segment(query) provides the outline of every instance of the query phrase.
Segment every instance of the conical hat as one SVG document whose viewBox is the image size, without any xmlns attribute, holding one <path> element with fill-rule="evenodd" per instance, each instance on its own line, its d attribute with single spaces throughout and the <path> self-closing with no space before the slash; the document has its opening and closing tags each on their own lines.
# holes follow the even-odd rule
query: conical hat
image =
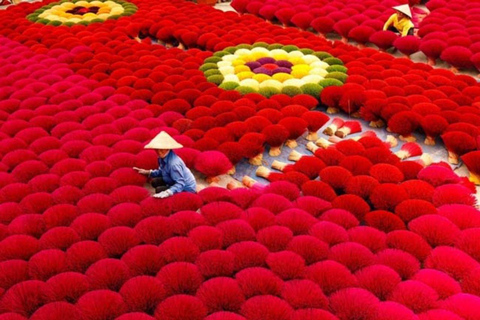
<svg viewBox="0 0 480 320">
<path fill-rule="evenodd" d="M 144 148 L 147 149 L 178 149 L 183 147 L 182 145 L 177 142 L 167 133 L 163 131 L 162 131 L 147 144 Z"/>
<path fill-rule="evenodd" d="M 403 13 L 409 17 L 412 18 L 412 14 L 408 4 L 403 4 L 405 5 L 401 5 L 393 7 L 393 9 L 394 9 L 402 13 Z"/>
</svg>

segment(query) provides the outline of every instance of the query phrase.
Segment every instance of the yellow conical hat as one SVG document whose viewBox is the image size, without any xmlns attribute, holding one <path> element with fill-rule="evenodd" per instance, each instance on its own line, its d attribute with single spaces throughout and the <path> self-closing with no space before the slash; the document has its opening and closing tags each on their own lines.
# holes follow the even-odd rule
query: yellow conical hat
<svg viewBox="0 0 480 320">
<path fill-rule="evenodd" d="M 412 18 L 412 14 L 408 4 L 403 4 L 405 5 L 394 6 L 393 9 L 394 9 L 402 13 L 403 13 L 409 17 Z"/>
<path fill-rule="evenodd" d="M 144 148 L 147 149 L 178 149 L 183 147 L 182 145 L 177 142 L 167 133 L 163 131 L 162 131 L 147 144 Z"/>
</svg>

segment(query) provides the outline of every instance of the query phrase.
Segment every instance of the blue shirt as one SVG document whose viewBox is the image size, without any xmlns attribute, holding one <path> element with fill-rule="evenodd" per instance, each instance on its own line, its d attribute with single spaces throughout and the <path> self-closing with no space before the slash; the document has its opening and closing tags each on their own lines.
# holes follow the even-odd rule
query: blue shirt
<svg viewBox="0 0 480 320">
<path fill-rule="evenodd" d="M 196 182 L 194 177 L 192 173 L 186 166 L 182 159 L 170 150 L 166 157 L 163 159 L 158 157 L 159 169 L 151 171 L 150 177 L 154 178 L 161 177 L 166 184 L 173 193 L 173 194 L 184 191 L 191 192 L 196 192 Z"/>
</svg>

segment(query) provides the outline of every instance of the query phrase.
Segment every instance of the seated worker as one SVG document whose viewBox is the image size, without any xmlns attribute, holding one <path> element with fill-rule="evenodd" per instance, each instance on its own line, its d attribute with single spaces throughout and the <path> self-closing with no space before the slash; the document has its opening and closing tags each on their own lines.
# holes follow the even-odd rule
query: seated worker
<svg viewBox="0 0 480 320">
<path fill-rule="evenodd" d="M 401 34 L 401 36 L 414 35 L 414 25 L 412 21 L 412 14 L 409 7 L 406 3 L 405 5 L 401 5 L 393 7 L 396 11 L 396 13 L 392 14 L 389 18 L 385 24 L 383 28 L 384 31 L 388 30 Z"/>
<path fill-rule="evenodd" d="M 148 149 L 154 149 L 158 156 L 158 160 L 159 168 L 155 170 L 150 170 L 134 167 L 133 169 L 142 174 L 152 178 L 151 184 L 155 189 L 155 198 L 165 198 L 171 196 L 176 193 L 185 191 L 188 192 L 196 192 L 196 181 L 191 171 L 186 166 L 182 159 L 171 150 L 182 148 L 183 146 L 177 142 L 167 133 L 162 131 L 143 148 Z"/>
</svg>

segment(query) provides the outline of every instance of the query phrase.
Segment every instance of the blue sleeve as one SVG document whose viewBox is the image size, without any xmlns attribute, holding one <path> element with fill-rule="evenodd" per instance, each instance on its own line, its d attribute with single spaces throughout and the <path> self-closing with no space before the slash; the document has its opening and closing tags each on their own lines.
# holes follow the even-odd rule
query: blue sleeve
<svg viewBox="0 0 480 320">
<path fill-rule="evenodd" d="M 170 187 L 169 190 L 171 190 L 173 194 L 180 192 L 184 190 L 186 184 L 185 173 L 185 169 L 182 164 L 175 164 L 171 169 L 171 177 L 175 183 L 175 184 Z"/>
<path fill-rule="evenodd" d="M 162 175 L 162 170 L 158 169 L 154 170 L 152 170 L 152 171 L 149 176 L 149 177 L 154 178 L 161 177 Z"/>
</svg>

